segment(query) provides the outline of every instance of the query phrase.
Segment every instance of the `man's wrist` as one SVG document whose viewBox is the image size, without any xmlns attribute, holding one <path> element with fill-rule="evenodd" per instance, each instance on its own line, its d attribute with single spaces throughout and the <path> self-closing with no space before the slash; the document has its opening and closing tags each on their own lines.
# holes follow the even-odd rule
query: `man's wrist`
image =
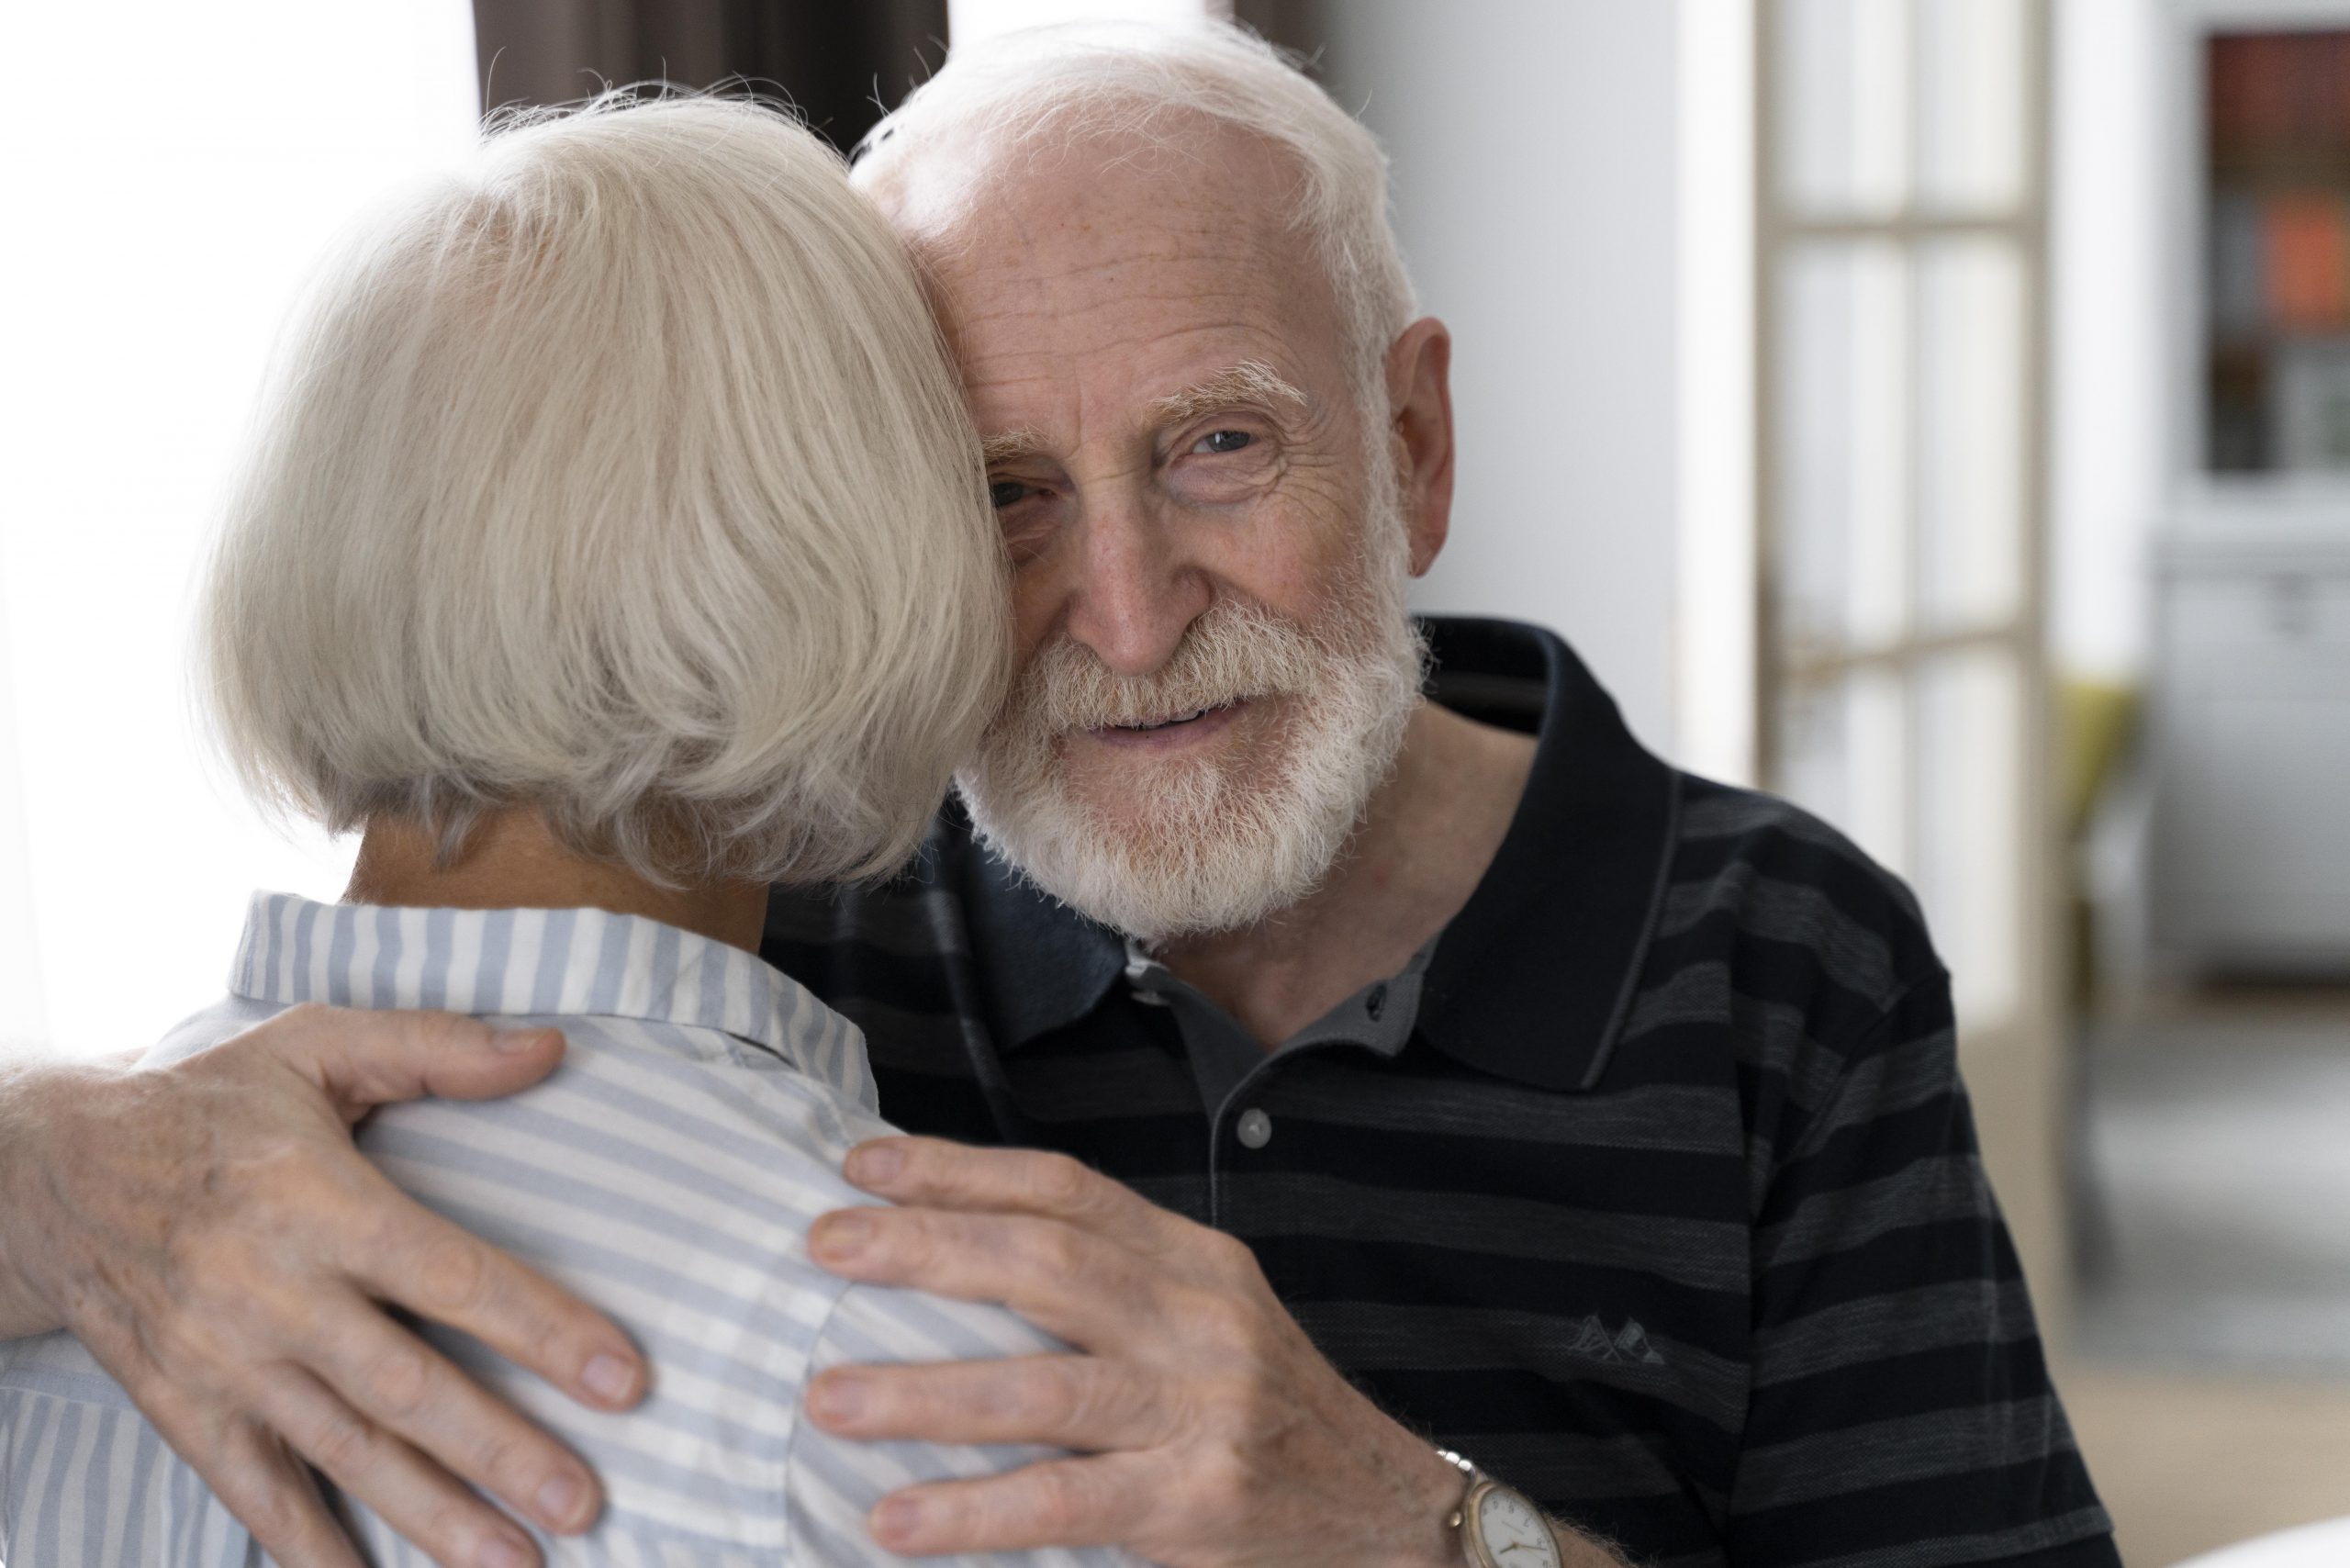
<svg viewBox="0 0 2350 1568">
<path fill-rule="evenodd" d="M 1454 1499 L 1445 1511 L 1447 1544 L 1442 1553 L 1427 1561 L 1455 1568 L 1464 1568 L 1472 1559 L 1460 1536 L 1462 1509 L 1481 1481 L 1490 1479 L 1467 1457 L 1439 1447 L 1435 1450 L 1439 1461 L 1451 1471 Z M 1626 1560 L 1608 1543 L 1546 1513 L 1540 1517 L 1557 1546 L 1561 1568 L 1627 1568 Z"/>
<path fill-rule="evenodd" d="M 1403 1560 L 1412 1568 L 1462 1568 L 1466 1562 L 1456 1522 L 1459 1508 L 1469 1490 L 1470 1477 L 1439 1450 L 1416 1439 L 1423 1459 L 1413 1513 L 1424 1523 L 1414 1538 L 1416 1549 Z"/>
</svg>

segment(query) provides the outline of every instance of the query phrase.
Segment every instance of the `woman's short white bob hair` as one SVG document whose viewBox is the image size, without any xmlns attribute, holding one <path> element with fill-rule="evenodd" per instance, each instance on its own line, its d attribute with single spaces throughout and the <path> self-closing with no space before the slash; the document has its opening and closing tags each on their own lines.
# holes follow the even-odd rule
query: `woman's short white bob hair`
<svg viewBox="0 0 2350 1568">
<path fill-rule="evenodd" d="M 228 756 L 250 786 L 345 831 L 385 814 L 426 825 L 452 859 L 486 810 L 535 806 L 565 846 L 671 885 L 720 879 L 816 880 L 874 875 L 901 866 L 1002 692 L 1010 658 L 1007 566 L 956 375 L 901 246 L 828 147 L 787 117 L 750 103 L 623 93 L 502 125 L 464 168 L 393 208 L 329 268 L 283 356 L 210 572 L 202 615 L 205 685 Z"/>
</svg>

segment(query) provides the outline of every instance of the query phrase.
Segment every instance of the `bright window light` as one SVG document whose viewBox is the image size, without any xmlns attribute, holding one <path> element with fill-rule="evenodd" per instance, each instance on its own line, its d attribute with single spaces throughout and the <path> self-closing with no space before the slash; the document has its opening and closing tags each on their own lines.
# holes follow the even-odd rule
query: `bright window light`
<svg viewBox="0 0 2350 1568">
<path fill-rule="evenodd" d="M 1203 16 L 1230 17 L 1231 0 L 948 0 L 949 46 L 971 43 L 990 36 L 1024 28 L 1071 21 L 1115 19 L 1168 22 L 1195 21 Z"/>
<path fill-rule="evenodd" d="M 341 891 L 351 846 L 273 830 L 205 757 L 185 674 L 193 586 L 273 340 L 300 284 L 337 231 L 381 191 L 469 146 L 476 120 L 471 14 L 466 0 L 414 0 L 394 6 L 319 5 L 313 0 L 127 0 L 106 12 L 104 74 L 58 67 L 90 56 L 92 17 L 77 6 L 36 6 L 11 19 L 19 60 L 49 63 L 18 82 L 21 143 L 0 175 L 12 226 L 6 281 L 12 306 L 0 509 L 0 1047 L 80 1055 L 140 1047 L 221 992 L 250 890 L 264 886 L 331 898 Z"/>
</svg>

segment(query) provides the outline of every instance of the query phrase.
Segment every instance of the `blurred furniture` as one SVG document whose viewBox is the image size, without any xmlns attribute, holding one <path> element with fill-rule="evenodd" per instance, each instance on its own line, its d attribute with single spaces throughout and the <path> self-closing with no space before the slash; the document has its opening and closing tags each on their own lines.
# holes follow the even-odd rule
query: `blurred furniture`
<svg viewBox="0 0 2350 1568">
<path fill-rule="evenodd" d="M 2350 2 L 2313 0 L 2249 9 L 2236 0 L 2181 0 L 2173 91 L 2189 111 L 2171 116 L 2177 293 L 2175 445 L 2184 462 L 2156 556 L 2152 935 L 2159 958 L 2190 973 L 2282 975 L 2350 973 Z"/>
<path fill-rule="evenodd" d="M 2096 926 L 2098 913 L 2090 841 L 2101 810 L 2136 748 L 2143 694 L 2132 684 L 2069 676 L 2057 685 L 2057 796 L 2066 848 L 2066 899 L 2071 952 L 2069 1001 L 2076 1016 L 2090 1007 L 2106 977 L 2100 974 L 2101 944 Z"/>
<path fill-rule="evenodd" d="M 2194 971 L 2286 975 L 2350 972 L 2350 549 L 2174 542 L 2162 554 L 2154 731 L 2157 754 L 2154 856 L 2154 941 L 2165 957 Z"/>
<path fill-rule="evenodd" d="M 2350 1517 L 2291 1529 L 2203 1554 L 2178 1564 L 2176 1568 L 2339 1568 L 2350 1560 Z"/>
</svg>

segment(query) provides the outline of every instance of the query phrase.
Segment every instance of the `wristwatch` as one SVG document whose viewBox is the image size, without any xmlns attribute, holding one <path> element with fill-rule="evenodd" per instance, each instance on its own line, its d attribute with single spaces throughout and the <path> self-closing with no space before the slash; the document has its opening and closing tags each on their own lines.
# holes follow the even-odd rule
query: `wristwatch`
<svg viewBox="0 0 2350 1568">
<path fill-rule="evenodd" d="M 1474 1568 L 1562 1568 L 1560 1545 L 1539 1508 L 1520 1492 L 1485 1475 L 1474 1463 L 1455 1451 L 1438 1448 L 1439 1456 L 1464 1473 L 1469 1489 L 1447 1523 L 1460 1534 L 1467 1562 Z"/>
</svg>

